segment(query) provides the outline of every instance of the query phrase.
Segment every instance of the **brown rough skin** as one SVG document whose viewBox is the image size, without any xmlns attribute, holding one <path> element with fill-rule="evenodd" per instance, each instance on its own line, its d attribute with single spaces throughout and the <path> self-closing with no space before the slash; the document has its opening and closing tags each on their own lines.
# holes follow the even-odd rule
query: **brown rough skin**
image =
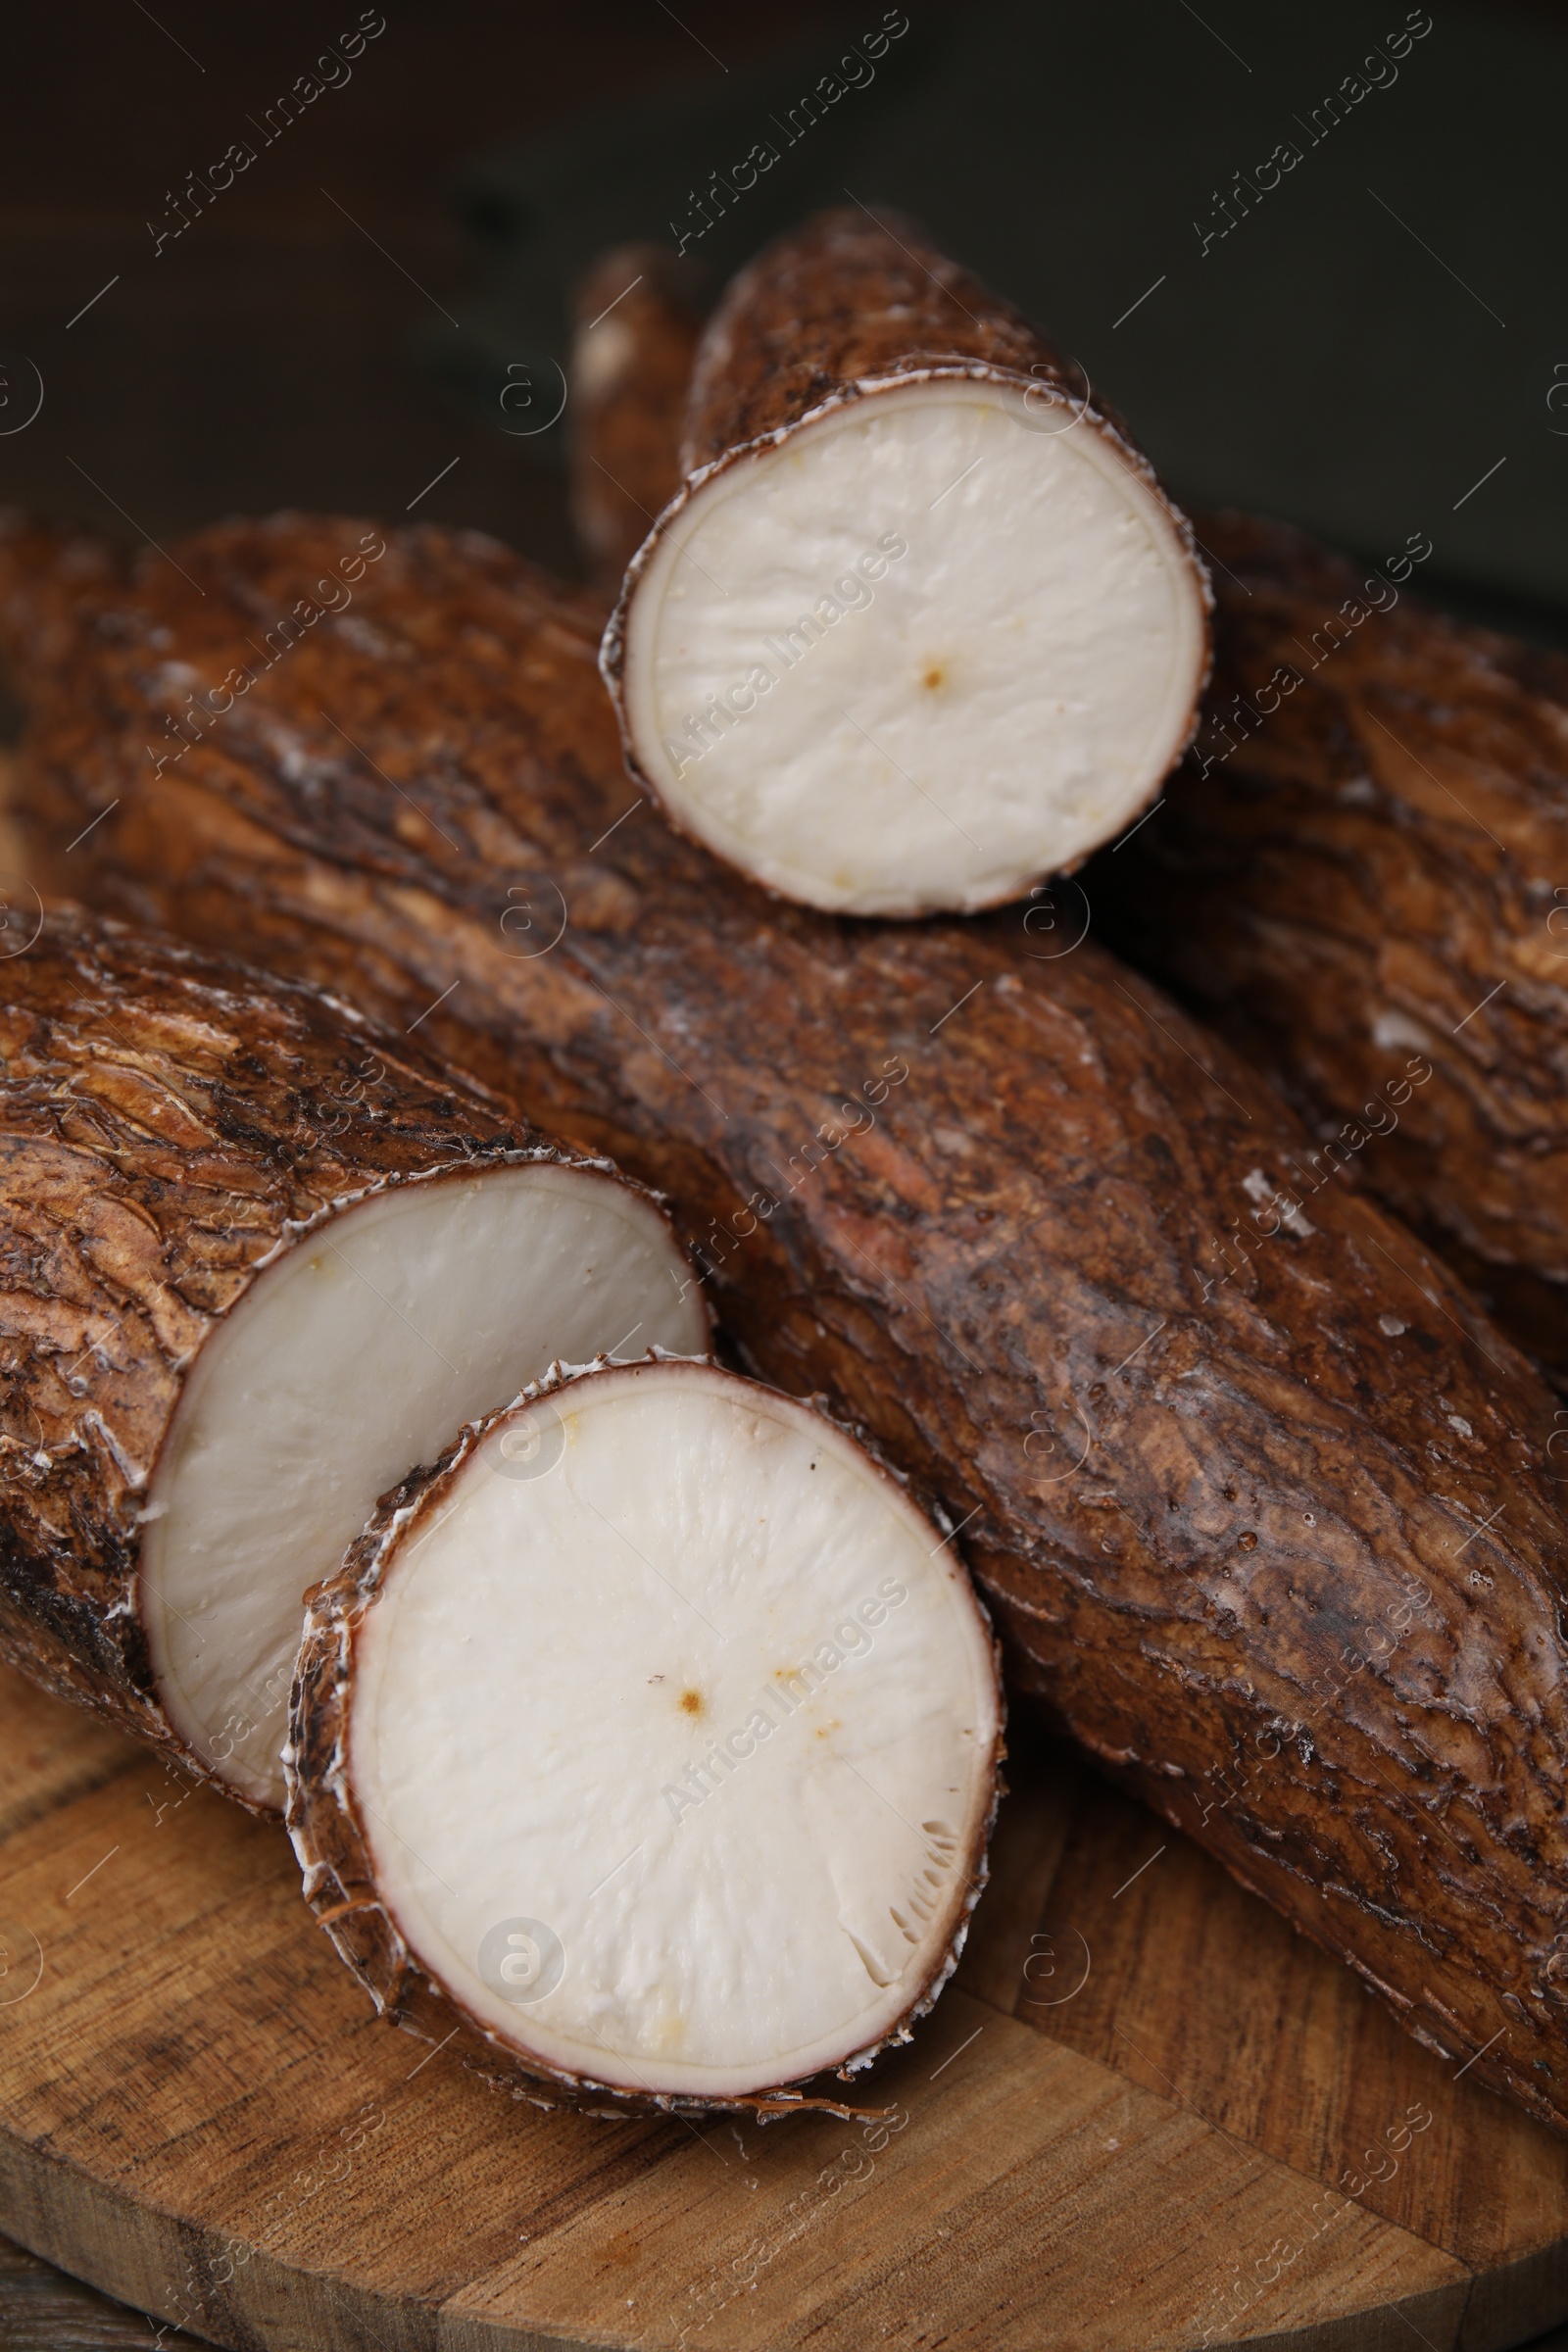
<svg viewBox="0 0 1568 2352">
<path fill-rule="evenodd" d="M 564 2106 L 632 2114 L 710 2111 L 751 2112 L 763 2122 L 796 2112 L 826 2112 L 847 2120 L 889 2112 L 847 2103 L 841 2095 L 786 2082 L 735 2099 L 636 2092 L 528 2061 L 491 2032 L 445 1983 L 421 1968 L 383 1903 L 347 1759 L 357 1639 L 402 1549 L 441 1514 L 456 1476 L 489 1435 L 521 1407 L 607 1368 L 604 1357 L 588 1367 L 557 1367 L 505 1407 L 466 1425 L 434 1464 L 414 1472 L 382 1499 L 364 1536 L 349 1549 L 341 1572 L 310 1592 L 291 1696 L 289 1740 L 283 1755 L 288 1791 L 286 1820 L 303 1874 L 303 1891 L 345 1963 L 390 2020 L 450 2049 L 468 2071 L 543 2109 Z M 910 2038 L 909 2028 L 931 2010 L 958 1963 L 973 1911 L 989 1880 L 988 1851 L 1002 1790 L 1000 1765 L 1005 1748 L 999 1733 L 994 1758 L 992 1802 L 961 1869 L 963 1893 L 951 1943 L 898 2025 L 870 2054 Z"/>
<path fill-rule="evenodd" d="M 929 243 L 919 225 L 897 212 L 875 217 L 856 206 L 827 212 L 774 241 L 731 280 L 698 347 L 677 461 L 682 485 L 631 561 L 604 641 L 601 666 L 616 710 L 627 767 L 655 799 L 658 789 L 636 757 L 624 701 L 625 629 L 629 608 L 660 538 L 674 526 L 694 494 L 710 479 L 836 408 L 918 383 L 977 379 L 1019 389 L 1042 417 L 1098 433 L 1168 513 L 1208 602 L 1207 576 L 1187 519 L 1173 504 L 1119 416 L 1094 397 L 1087 375 L 1038 333 L 1023 315 Z M 651 348 L 658 349 L 667 334 L 656 288 L 645 328 Z"/>
<path fill-rule="evenodd" d="M 1568 660 L 1435 614 L 1408 594 L 1424 536 L 1380 565 L 1353 566 L 1284 526 L 1229 514 L 1199 521 L 1216 563 L 1218 669 L 1201 734 L 1159 812 L 1089 881 L 1099 927 L 1198 1004 L 1306 1110 L 1320 1138 L 1364 1154 L 1369 1182 L 1481 1289 L 1518 1342 L 1568 1372 Z M 1390 1126 L 1380 1096 L 1412 1050 L 1432 1058 L 1437 1074 Z M 1357 1147 L 1372 1124 L 1390 1131 Z"/>
<path fill-rule="evenodd" d="M 594 662 L 600 611 L 488 541 L 432 527 L 394 533 L 344 615 L 318 619 L 161 774 L 147 756 L 164 710 L 256 656 L 246 641 L 300 602 L 360 526 L 291 517 L 221 526 L 172 550 L 202 594 L 155 553 L 57 667 L 18 662 L 37 702 L 23 766 L 39 835 L 54 842 L 80 888 L 374 1003 L 490 1081 L 507 1080 L 556 1128 L 615 1156 L 673 1195 L 722 1317 L 756 1370 L 868 1429 L 952 1517 L 1024 1685 L 1135 1788 L 1376 1986 L 1414 2034 L 1491 2082 L 1553 2124 L 1568 2122 L 1565 1525 L 1545 1459 L 1555 1400 L 1446 1271 L 1342 1174 L 1296 1212 L 1266 1200 L 1307 1148 L 1302 1126 L 1241 1059 L 1087 940 L 1072 886 L 1004 916 L 894 926 L 836 920 L 763 899 L 667 831 L 628 786 Z"/>
<path fill-rule="evenodd" d="M 681 483 L 676 455 L 705 313 L 696 296 L 693 268 L 660 245 L 630 244 L 608 251 L 575 290 L 571 379 L 569 502 L 572 521 L 589 559 L 593 578 L 610 593 L 617 589 L 630 559 Z"/>
<path fill-rule="evenodd" d="M 777 239 L 731 280 L 702 341 L 691 378 L 678 466 L 684 476 L 729 462 L 759 442 L 777 440 L 825 409 L 897 386 L 946 377 L 1034 386 L 1041 416 L 1073 415 L 1113 441 L 1125 463 L 1163 500 L 1156 477 L 1119 417 L 1095 399 L 1083 371 L 1043 337 L 1022 313 L 934 247 L 918 224 L 904 215 L 850 206 L 823 213 Z"/>
<path fill-rule="evenodd" d="M 498 1162 L 571 1156 L 537 1135 L 505 1104 L 386 1037 L 342 1002 L 66 906 L 37 912 L 0 966 L 0 1656 L 56 1693 L 91 1707 L 235 1795 L 165 1719 L 135 1601 L 140 1510 L 165 1434 L 200 1348 L 250 1286 L 263 1259 L 298 1241 L 344 1200 Z"/>
</svg>

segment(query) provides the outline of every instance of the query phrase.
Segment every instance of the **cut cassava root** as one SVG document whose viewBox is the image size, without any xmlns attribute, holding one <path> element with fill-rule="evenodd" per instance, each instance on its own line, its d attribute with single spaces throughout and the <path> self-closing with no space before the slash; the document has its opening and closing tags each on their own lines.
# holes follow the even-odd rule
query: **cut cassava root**
<svg viewBox="0 0 1568 2352">
<path fill-rule="evenodd" d="M 1121 426 L 1021 317 L 931 248 L 907 220 L 886 225 L 859 210 L 828 214 L 770 247 L 732 283 L 699 349 L 682 458 L 688 479 L 633 562 L 603 653 L 631 768 L 683 829 L 771 890 L 828 910 L 897 916 L 994 906 L 1073 865 L 1139 814 L 1190 739 L 1207 663 L 1207 588 L 1189 530 Z"/>
<path fill-rule="evenodd" d="M 761 896 L 672 834 L 630 795 L 594 660 L 602 612 L 489 541 L 431 528 L 392 533 L 348 615 L 326 616 L 226 710 L 202 702 L 186 750 L 151 776 L 145 749 L 174 699 L 245 662 L 253 620 L 292 609 L 363 526 L 300 517 L 220 526 L 175 549 L 183 573 L 151 555 L 80 614 L 74 640 L 26 635 L 27 578 L 81 564 L 74 539 L 0 541 L 0 615 L 20 612 L 18 679 L 34 704 L 21 763 L 34 832 L 68 861 L 104 898 L 357 993 L 671 1195 L 698 1249 L 698 1275 L 753 1368 L 865 1427 L 951 1515 L 1024 1687 L 1143 1796 L 1371 1983 L 1410 2030 L 1558 2127 L 1568 2122 L 1560 1920 L 1568 1916 L 1563 1518 L 1544 1455 L 1557 1403 L 1453 1279 L 1344 1174 L 1297 1206 L 1309 1136 L 1253 1070 L 1088 939 L 1070 887 L 1004 916 L 900 926 L 842 922 Z"/>
<path fill-rule="evenodd" d="M 65 1694 L 94 1705 L 259 1808 L 282 1803 L 280 1752 L 304 1589 L 330 1570 L 392 1480 L 564 1348 L 703 1345 L 702 1314 L 662 1209 L 640 1189 L 540 1136 L 501 1103 L 368 1026 L 340 1002 L 70 910 L 51 912 L 26 950 L 0 962 L 0 1216 L 6 1476 L 0 1507 L 0 1654 Z"/>
<path fill-rule="evenodd" d="M 290 1826 L 317 1914 L 382 2008 L 402 2017 L 423 1987 L 527 2075 L 641 2101 L 757 2104 L 833 2067 L 849 2078 L 930 2005 L 951 1972 L 983 1883 L 1001 1740 L 1000 1689 L 993 1639 L 960 1564 L 898 1483 L 823 1414 L 708 1363 L 664 1360 L 554 1377 L 464 1435 L 435 1467 L 404 1482 L 307 1614 L 288 1752 Z"/>
<path fill-rule="evenodd" d="M 1421 606 L 1409 590 L 1433 545 L 1422 533 L 1373 567 L 1353 566 L 1298 532 L 1253 515 L 1200 514 L 1200 545 L 1214 562 L 1216 669 L 1200 738 L 1168 785 L 1162 811 L 1087 876 L 1100 934 L 1196 1002 L 1305 1111 L 1317 1138 L 1305 1185 L 1316 1190 L 1348 1163 L 1457 1268 L 1520 1346 L 1568 1375 L 1568 1136 L 1561 1042 L 1568 1014 L 1568 665 L 1561 656 L 1463 624 Z M 662 376 L 690 329 L 687 313 L 655 281 L 621 342 L 625 377 Z M 639 452 L 642 500 L 599 526 L 632 544 L 653 483 L 675 487 L 679 457 L 666 399 L 645 411 Z M 605 466 L 633 429 L 625 409 L 581 419 L 572 464 L 606 495 Z"/>
</svg>

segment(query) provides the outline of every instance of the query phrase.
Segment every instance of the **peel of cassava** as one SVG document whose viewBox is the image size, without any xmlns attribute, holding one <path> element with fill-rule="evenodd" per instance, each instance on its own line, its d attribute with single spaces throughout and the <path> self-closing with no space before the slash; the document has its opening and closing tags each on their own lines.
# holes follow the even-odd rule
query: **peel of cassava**
<svg viewBox="0 0 1568 2352">
<path fill-rule="evenodd" d="M 50 912 L 0 965 L 0 1218 L 6 1477 L 0 1508 L 0 1654 L 61 1693 L 95 1706 L 260 1809 L 281 1805 L 280 1753 L 305 1588 L 332 1569 L 390 1483 L 562 1350 L 703 1345 L 703 1315 L 662 1208 L 640 1187 L 542 1137 L 502 1103 L 363 1022 L 342 1002 L 69 909 Z"/>
<path fill-rule="evenodd" d="M 1203 731 L 1156 815 L 1098 869 L 1090 888 L 1108 936 L 1200 1005 L 1305 1108 L 1317 1131 L 1317 1183 L 1336 1160 L 1364 1153 L 1369 1181 L 1481 1290 L 1519 1342 L 1562 1371 L 1568 1359 L 1568 660 L 1425 610 L 1405 589 L 1419 554 L 1357 569 L 1291 529 L 1240 514 L 1219 514 L 1200 526 L 1216 560 L 1218 671 Z M 1436 1075 L 1400 1105 L 1390 1105 L 1387 1085 L 1416 1053 Z"/>
<path fill-rule="evenodd" d="M 1207 587 L 1189 530 L 1120 423 L 1092 400 L 1087 382 L 1010 308 L 932 248 L 907 220 L 888 226 L 858 210 L 827 214 L 771 245 L 733 281 L 705 334 L 691 386 L 681 488 L 633 561 L 603 653 L 631 768 L 680 827 L 770 890 L 829 910 L 897 916 L 993 906 L 1074 864 L 1138 815 L 1191 737 L 1207 662 Z"/>
<path fill-rule="evenodd" d="M 468 2027 L 495 2068 L 638 2102 L 791 2106 L 790 2085 L 835 2068 L 848 2080 L 930 2007 L 952 1971 L 982 1886 L 1001 1742 L 1000 1684 L 991 1631 L 951 1546 L 892 1475 L 822 1413 L 707 1362 L 666 1359 L 554 1376 L 466 1432 L 437 1464 L 399 1487 L 307 1615 L 288 1748 L 290 1826 L 316 1912 L 380 2007 L 404 2021 Z"/>
<path fill-rule="evenodd" d="M 59 579 L 88 560 L 71 539 L 0 541 L 0 615 L 37 607 L 43 638 L 20 633 L 18 674 L 35 704 L 21 761 L 34 830 L 83 889 L 331 985 L 408 1023 L 479 1077 L 514 1088 L 544 1121 L 668 1191 L 697 1249 L 697 1273 L 753 1369 L 865 1428 L 950 1515 L 1024 1687 L 1131 1786 L 1375 1986 L 1410 2030 L 1550 2122 L 1568 2120 L 1565 1527 L 1545 1454 L 1556 1401 L 1449 1274 L 1346 1172 L 1298 1205 L 1311 1138 L 1254 1070 L 1090 939 L 1070 884 L 1004 915 L 899 926 L 843 921 L 764 897 L 670 832 L 629 791 L 594 658 L 603 612 L 488 541 L 431 527 L 393 534 L 336 617 L 312 597 L 362 526 L 298 517 L 220 526 L 172 550 L 184 572 L 149 553 L 117 587 L 104 567 L 61 633 Z M 185 749 L 155 773 L 146 749 L 185 710 Z M 257 650 L 298 605 L 299 635 L 265 670 Z"/>
</svg>

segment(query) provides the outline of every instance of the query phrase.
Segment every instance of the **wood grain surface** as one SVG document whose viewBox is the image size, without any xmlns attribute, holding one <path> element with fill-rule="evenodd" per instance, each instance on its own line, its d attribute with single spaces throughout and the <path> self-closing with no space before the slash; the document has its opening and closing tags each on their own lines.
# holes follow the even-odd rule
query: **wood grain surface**
<svg viewBox="0 0 1568 2352">
<path fill-rule="evenodd" d="M 0 2229 L 112 2295 L 230 2347 L 644 2348 L 905 2345 L 1165 2352 L 1218 2342 L 1366 2352 L 1424 2342 L 1436 2352 L 1508 2347 L 1568 2312 L 1568 2146 L 1410 2043 L 1355 1982 L 1142 1809 L 1021 1726 L 997 1864 L 956 1986 L 875 2085 L 898 2110 L 893 2129 L 808 2118 L 769 2128 L 547 2116 L 482 2089 L 448 2057 L 377 2022 L 309 1918 L 285 1838 L 101 1726 L 6 1674 L 0 1680 Z"/>
<path fill-rule="evenodd" d="M 162 2352 L 178 2352 L 204 2340 L 179 2329 L 160 2329 L 150 2319 L 103 2296 L 7 2239 L 0 2237 L 0 2345 L 4 2352 L 145 2352 L 152 2343 Z"/>
</svg>

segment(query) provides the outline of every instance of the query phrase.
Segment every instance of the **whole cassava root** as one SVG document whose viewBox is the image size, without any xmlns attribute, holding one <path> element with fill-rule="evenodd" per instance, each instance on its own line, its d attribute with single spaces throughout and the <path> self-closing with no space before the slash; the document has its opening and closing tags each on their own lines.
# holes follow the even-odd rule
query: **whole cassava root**
<svg viewBox="0 0 1568 2352">
<path fill-rule="evenodd" d="M 519 1280 L 550 1300 L 564 1348 L 573 1322 L 615 1343 L 629 1289 L 662 1340 L 701 1346 L 702 1331 L 677 1300 L 683 1265 L 657 1203 L 598 1163 L 550 1143 L 500 1102 L 321 994 L 68 907 L 42 914 L 0 963 L 0 1655 L 59 1693 L 91 1706 L 256 1808 L 281 1805 L 280 1748 L 305 1587 L 332 1568 L 383 1488 L 467 1411 L 551 1360 L 517 1296 Z M 602 1254 L 598 1297 L 570 1256 L 578 1243 Z M 466 1303 L 461 1257 L 474 1265 Z"/>
<path fill-rule="evenodd" d="M 1568 1356 L 1568 661 L 1424 610 L 1406 591 L 1420 546 L 1366 573 L 1286 528 L 1238 514 L 1200 519 L 1215 561 L 1217 671 L 1204 729 L 1157 812 L 1089 883 L 1108 936 L 1197 1003 L 1307 1110 L 1326 1154 L 1364 1152 L 1368 1181 L 1479 1287 L 1519 1341 L 1561 1370 Z M 1432 1060 L 1436 1077 L 1391 1121 L 1385 1084 L 1412 1052 Z"/>
<path fill-rule="evenodd" d="M 70 857 L 96 894 L 333 985 L 392 1014 L 675 1197 L 709 1293 L 755 1368 L 793 1393 L 820 1391 L 942 1502 L 1008 1642 L 1013 1676 L 1134 1788 L 1377 1987 L 1411 2031 L 1554 2124 L 1568 2117 L 1559 1982 L 1565 1974 L 1563 1523 L 1544 1464 L 1554 1400 L 1450 1276 L 1344 1174 L 1297 1207 L 1308 1138 L 1256 1074 L 1088 940 L 1070 888 L 1007 917 L 892 927 L 832 920 L 756 895 L 665 830 L 628 789 L 594 662 L 600 612 L 487 541 L 429 528 L 393 534 L 347 614 L 318 617 L 267 672 L 252 676 L 247 630 L 302 607 L 359 526 L 294 517 L 217 528 L 175 551 L 190 579 L 151 559 L 96 603 L 75 645 L 18 666 L 34 697 L 24 780 L 36 832 Z M 145 748 L 181 708 L 187 746 L 154 774 Z"/>
<path fill-rule="evenodd" d="M 1191 737 L 1207 663 L 1207 584 L 1188 527 L 1123 426 L 1023 317 L 934 249 L 911 221 L 880 220 L 861 206 L 826 214 L 777 240 L 734 278 L 697 348 L 680 461 L 686 477 L 633 560 L 603 651 L 630 767 L 682 828 L 768 889 L 828 910 L 897 916 L 996 906 L 1074 864 L 1139 815 Z M 649 282 L 618 334 L 634 406 L 639 342 L 662 387 L 640 416 L 643 459 L 662 445 L 670 363 L 679 353 L 672 303 Z M 596 477 L 595 514 L 616 466 L 592 447 L 612 433 L 590 414 L 577 483 Z"/>
</svg>

